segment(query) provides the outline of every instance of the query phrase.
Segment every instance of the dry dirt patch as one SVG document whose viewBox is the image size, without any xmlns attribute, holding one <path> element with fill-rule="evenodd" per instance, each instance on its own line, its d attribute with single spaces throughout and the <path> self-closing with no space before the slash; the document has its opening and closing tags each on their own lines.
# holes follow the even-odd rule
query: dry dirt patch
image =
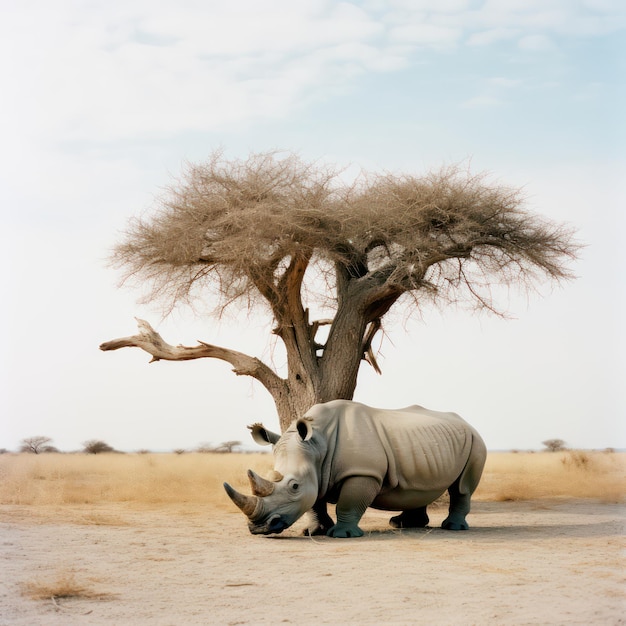
<svg viewBox="0 0 626 626">
<path fill-rule="evenodd" d="M 365 538 L 353 540 L 302 537 L 295 527 L 274 538 L 249 536 L 243 515 L 207 507 L 172 513 L 167 507 L 138 510 L 123 504 L 101 506 L 92 514 L 122 521 L 119 525 L 91 523 L 86 510 L 82 522 L 55 516 L 53 508 L 32 519 L 29 508 L 17 505 L 0 507 L 0 586 L 1 624 L 21 626 L 91 624 L 371 624 L 622 624 L 626 606 L 624 570 L 624 507 L 618 504 L 554 500 L 546 501 L 477 503 L 469 519 L 472 526 L 469 532 L 454 533 L 436 528 L 446 513 L 438 509 L 430 516 L 434 528 L 403 531 L 387 527 L 389 514 L 371 511 L 364 519 Z M 64 572 L 72 572 L 71 586 L 84 592 L 63 596 L 52 591 Z M 44 591 L 37 600 L 27 591 L 37 585 Z"/>
</svg>

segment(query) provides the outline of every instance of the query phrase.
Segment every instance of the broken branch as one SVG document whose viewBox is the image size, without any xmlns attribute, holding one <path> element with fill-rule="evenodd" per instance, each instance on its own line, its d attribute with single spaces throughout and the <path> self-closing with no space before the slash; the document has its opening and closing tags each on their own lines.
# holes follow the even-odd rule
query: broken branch
<svg viewBox="0 0 626 626">
<path fill-rule="evenodd" d="M 235 374 L 252 376 L 267 387 L 285 383 L 268 366 L 258 359 L 237 351 L 213 345 L 199 341 L 199 345 L 190 347 L 181 345 L 173 346 L 164 341 L 160 334 L 155 331 L 147 321 L 136 318 L 139 330 L 138 334 L 105 342 L 99 346 L 101 350 L 106 351 L 115 350 L 126 347 L 136 347 L 140 348 L 152 356 L 151 362 L 162 360 L 178 361 L 191 360 L 199 358 L 215 358 L 231 363 Z"/>
<path fill-rule="evenodd" d="M 378 364 L 376 357 L 372 348 L 372 342 L 375 335 L 382 327 L 381 318 L 377 318 L 370 323 L 370 324 L 363 340 L 363 359 L 371 365 L 376 372 L 381 376 L 382 372 Z"/>
</svg>

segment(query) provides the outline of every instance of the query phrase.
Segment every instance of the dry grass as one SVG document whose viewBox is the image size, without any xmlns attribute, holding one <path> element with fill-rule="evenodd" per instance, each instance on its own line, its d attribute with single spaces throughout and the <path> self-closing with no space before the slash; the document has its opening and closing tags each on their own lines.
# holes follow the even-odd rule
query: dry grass
<svg viewBox="0 0 626 626">
<path fill-rule="evenodd" d="M 73 455 L 55 454 L 37 455 L 0 455 L 0 504 L 29 505 L 76 505 L 110 503 L 125 503 L 141 505 L 194 504 L 226 505 L 230 503 L 224 496 L 222 482 L 227 481 L 237 488 L 249 489 L 245 472 L 249 467 L 263 475 L 272 467 L 273 458 L 268 454 L 232 455 L 194 454 L 129 454 Z M 95 515 L 93 523 L 104 524 L 116 522 Z"/>
<path fill-rule="evenodd" d="M 66 599 L 108 599 L 112 597 L 112 594 L 95 590 L 92 585 L 93 581 L 81 583 L 77 581 L 77 575 L 72 569 L 58 571 L 50 578 L 46 580 L 40 579 L 29 581 L 22 583 L 22 594 L 34 600 L 38 600 L 51 599 L 58 607 L 57 600 Z"/>
<path fill-rule="evenodd" d="M 271 469 L 273 460 L 269 454 L 231 455 L 199 454 L 141 454 L 65 455 L 59 454 L 33 455 L 0 455 L 0 504 L 46 506 L 121 503 L 137 506 L 144 506 L 205 505 L 231 510 L 232 506 L 221 485 L 225 480 L 246 493 L 249 489 L 245 473 L 248 466 L 264 476 Z M 623 501 L 626 494 L 626 454 L 615 453 L 570 451 L 559 453 L 490 453 L 480 486 L 474 498 L 484 501 L 498 501 L 561 497 L 572 498 L 591 498 L 614 502 Z M 118 524 L 117 518 L 92 511 L 83 522 L 91 524 Z"/>
<path fill-rule="evenodd" d="M 574 450 L 556 453 L 491 453 L 488 458 L 484 474 L 476 494 L 476 499 L 486 501 L 510 501 L 543 498 L 590 498 L 608 502 L 623 502 L 626 496 L 626 454 L 620 453 L 592 452 Z"/>
</svg>

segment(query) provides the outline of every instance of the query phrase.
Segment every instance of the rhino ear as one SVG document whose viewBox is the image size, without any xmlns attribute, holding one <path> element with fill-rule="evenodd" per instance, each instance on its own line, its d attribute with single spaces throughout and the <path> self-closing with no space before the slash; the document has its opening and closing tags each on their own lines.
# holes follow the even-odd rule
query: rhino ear
<svg viewBox="0 0 626 626">
<path fill-rule="evenodd" d="M 261 423 L 256 423 L 248 427 L 251 432 L 252 437 L 255 442 L 261 445 L 265 445 L 274 444 L 280 439 L 280 435 L 267 430 Z"/>
<path fill-rule="evenodd" d="M 302 441 L 308 441 L 312 437 L 313 433 L 312 422 L 312 418 L 306 416 L 297 420 L 296 425 L 297 431 Z"/>
</svg>

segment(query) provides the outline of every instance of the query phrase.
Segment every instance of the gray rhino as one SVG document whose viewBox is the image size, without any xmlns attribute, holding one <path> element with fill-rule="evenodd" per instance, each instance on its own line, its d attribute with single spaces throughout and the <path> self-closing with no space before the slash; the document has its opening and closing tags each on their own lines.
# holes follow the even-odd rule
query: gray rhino
<svg viewBox="0 0 626 626">
<path fill-rule="evenodd" d="M 245 496 L 224 483 L 227 494 L 248 517 L 250 532 L 254 534 L 280 533 L 310 510 L 312 519 L 304 534 L 326 534 L 332 537 L 359 537 L 364 535 L 358 524 L 367 507 L 403 512 L 390 520 L 390 525 L 397 528 L 426 527 L 429 519 L 425 508 L 447 490 L 450 495 L 449 513 L 441 528 L 452 530 L 467 530 L 466 514 L 470 511 L 470 498 L 479 483 L 486 458 L 486 448 L 479 434 L 457 414 L 432 411 L 416 405 L 398 410 L 375 409 L 356 402 L 336 400 L 314 406 L 302 417 L 294 421 L 282 436 L 269 431 L 260 424 L 250 426 L 253 438 L 257 443 L 274 445 L 275 468 L 268 481 L 249 469 L 248 474 L 254 496 Z M 327 501 L 336 505 L 337 524 L 327 514 Z"/>
</svg>

